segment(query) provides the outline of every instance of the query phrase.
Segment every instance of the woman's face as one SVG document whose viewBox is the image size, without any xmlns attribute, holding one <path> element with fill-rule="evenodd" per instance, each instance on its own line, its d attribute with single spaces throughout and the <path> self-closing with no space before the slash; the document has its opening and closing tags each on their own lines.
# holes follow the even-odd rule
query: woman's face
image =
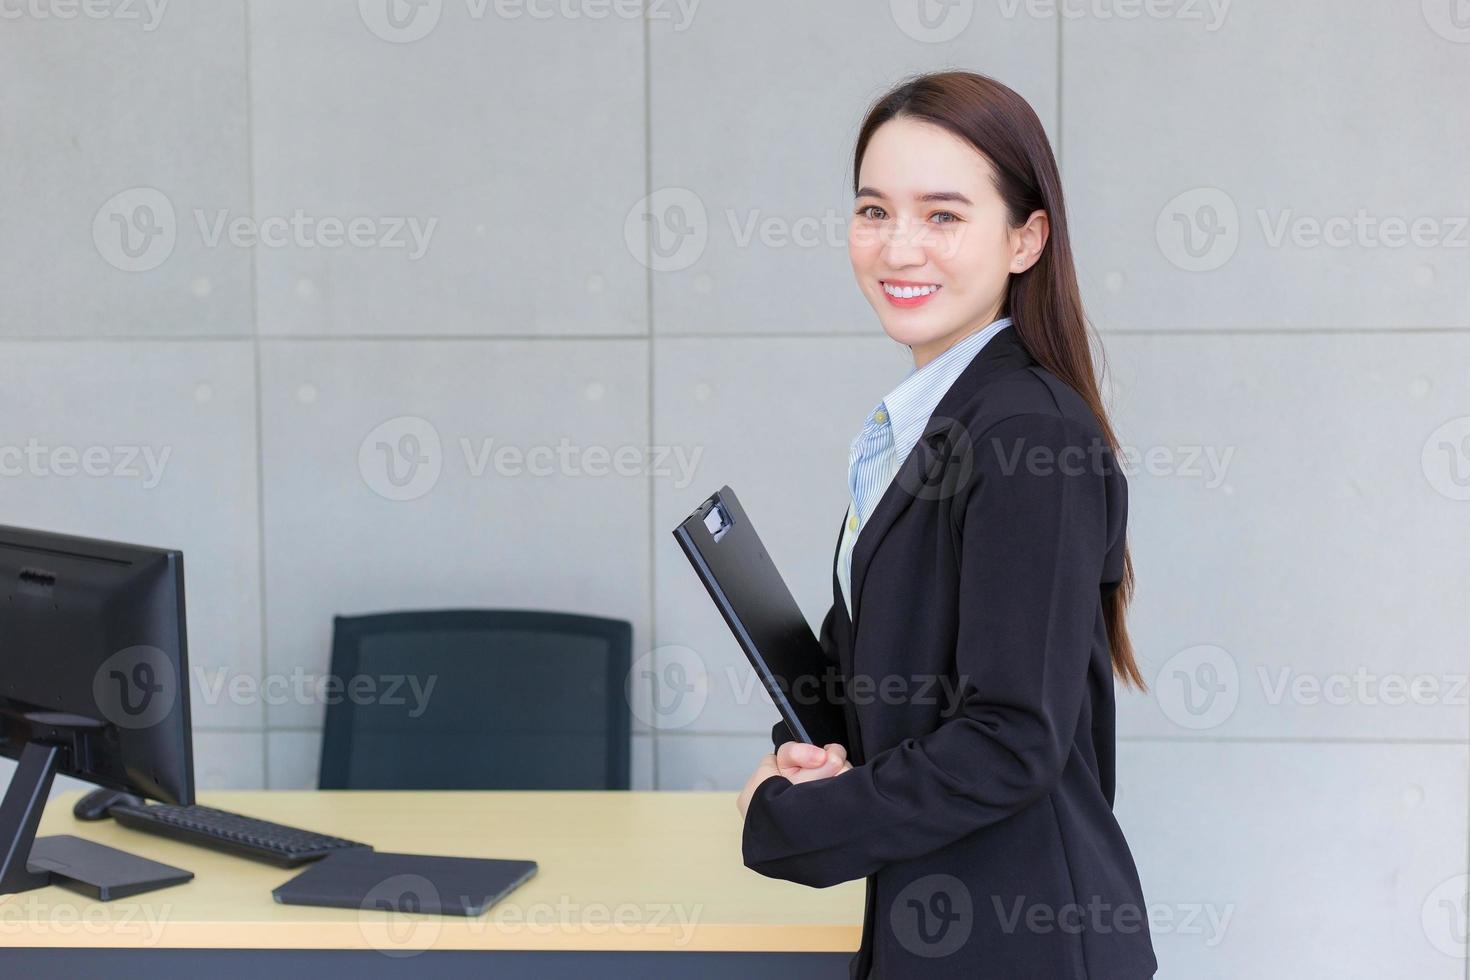
<svg viewBox="0 0 1470 980">
<path fill-rule="evenodd" d="M 1012 229 L 1006 208 L 994 184 L 991 162 L 966 142 L 934 124 L 900 116 L 881 125 L 872 135 L 861 164 L 858 193 L 849 230 L 850 258 L 859 287 L 874 308 L 888 337 L 911 348 L 919 368 L 967 335 L 998 318 L 1010 275 L 1030 267 L 1046 238 L 1046 216 L 1038 211 L 1022 227 Z"/>
</svg>

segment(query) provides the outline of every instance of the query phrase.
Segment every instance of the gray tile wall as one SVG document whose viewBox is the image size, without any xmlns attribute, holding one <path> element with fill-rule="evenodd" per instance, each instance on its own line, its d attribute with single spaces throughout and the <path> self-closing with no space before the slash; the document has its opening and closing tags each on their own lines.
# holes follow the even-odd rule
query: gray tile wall
<svg viewBox="0 0 1470 980">
<path fill-rule="evenodd" d="M 0 250 L 6 272 L 0 320 L 0 508 L 5 522 L 176 546 L 186 551 L 200 786 L 313 786 L 323 706 L 300 687 L 326 668 L 331 615 L 412 606 L 523 606 L 617 615 L 635 624 L 635 780 L 640 787 L 733 789 L 750 772 L 774 715 L 667 531 L 711 489 L 735 485 L 814 624 L 826 610 L 849 438 L 907 365 L 852 286 L 845 250 L 853 135 L 867 102 L 909 70 L 964 66 L 998 75 L 1033 102 L 1061 156 L 1083 289 L 1109 355 L 1108 392 L 1123 441 L 1133 450 L 1131 531 L 1140 585 L 1131 623 L 1151 694 L 1121 696 L 1118 813 L 1141 865 L 1164 977 L 1467 977 L 1470 609 L 1470 188 L 1469 19 L 1455 2 L 1108 2 L 658 3 L 644 17 L 617 4 L 431 2 L 390 20 L 388 0 L 203 0 L 94 7 L 95 18 L 35 4 L 0 29 Z"/>
</svg>

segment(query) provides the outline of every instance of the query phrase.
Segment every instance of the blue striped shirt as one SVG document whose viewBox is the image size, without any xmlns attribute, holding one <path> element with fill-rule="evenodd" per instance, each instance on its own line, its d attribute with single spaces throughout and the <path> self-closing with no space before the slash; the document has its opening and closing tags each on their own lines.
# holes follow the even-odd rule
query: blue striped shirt
<svg viewBox="0 0 1470 980">
<path fill-rule="evenodd" d="M 839 582 L 850 617 L 852 609 L 850 594 L 852 553 L 857 538 L 908 454 L 912 451 L 939 401 L 988 341 L 1012 322 L 1009 317 L 1004 317 L 965 337 L 921 368 L 915 368 L 876 407 L 851 445 L 848 479 L 850 502 L 840 541 L 838 559 Z"/>
</svg>

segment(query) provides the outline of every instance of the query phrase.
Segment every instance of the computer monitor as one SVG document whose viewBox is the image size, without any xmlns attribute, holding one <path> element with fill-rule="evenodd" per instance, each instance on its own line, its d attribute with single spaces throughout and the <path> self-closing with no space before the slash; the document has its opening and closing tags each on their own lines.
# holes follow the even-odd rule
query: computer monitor
<svg viewBox="0 0 1470 980">
<path fill-rule="evenodd" d="M 19 761 L 0 807 L 0 895 L 24 891 L 51 883 L 88 882 L 84 867 L 74 877 L 64 870 L 71 860 L 96 861 L 100 846 L 88 842 L 85 851 L 66 849 L 77 837 L 34 838 L 55 773 L 165 802 L 191 805 L 194 796 L 183 565 L 180 551 L 137 546 L 0 525 L 0 754 Z M 129 894 L 160 886 L 138 879 L 139 859 L 111 848 L 106 861 L 133 873 Z"/>
</svg>

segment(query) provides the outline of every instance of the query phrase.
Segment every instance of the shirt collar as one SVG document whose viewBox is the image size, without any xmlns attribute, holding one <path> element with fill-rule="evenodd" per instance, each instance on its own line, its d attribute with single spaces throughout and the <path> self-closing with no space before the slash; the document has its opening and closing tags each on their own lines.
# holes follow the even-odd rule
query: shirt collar
<svg viewBox="0 0 1470 980">
<path fill-rule="evenodd" d="M 998 333 L 1012 322 L 1010 317 L 1003 317 L 962 339 L 921 368 L 915 368 L 880 403 L 873 413 L 886 410 L 888 422 L 892 427 L 895 453 L 902 461 L 914 447 L 939 401 L 983 347 Z"/>
</svg>

